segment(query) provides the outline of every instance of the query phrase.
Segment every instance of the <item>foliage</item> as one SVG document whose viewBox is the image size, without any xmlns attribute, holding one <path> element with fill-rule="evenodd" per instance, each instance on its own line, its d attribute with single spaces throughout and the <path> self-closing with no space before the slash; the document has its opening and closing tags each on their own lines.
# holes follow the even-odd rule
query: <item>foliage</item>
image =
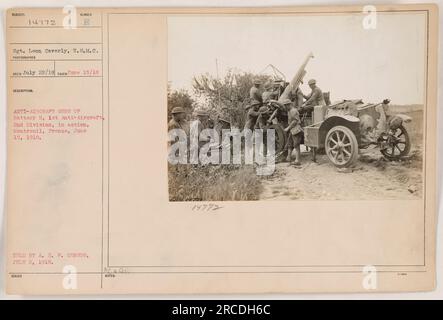
<svg viewBox="0 0 443 320">
<path fill-rule="evenodd" d="M 252 73 L 244 72 L 234 72 L 230 70 L 223 79 L 219 79 L 207 74 L 203 74 L 193 78 L 193 83 L 194 93 L 200 98 L 204 100 L 205 109 L 208 110 L 213 118 L 221 117 L 230 121 L 232 126 L 243 128 L 245 120 L 245 108 L 249 102 L 249 93 L 250 89 L 253 85 L 253 80 L 257 78 L 264 83 L 270 81 L 270 76 L 266 75 L 256 75 Z"/>
</svg>

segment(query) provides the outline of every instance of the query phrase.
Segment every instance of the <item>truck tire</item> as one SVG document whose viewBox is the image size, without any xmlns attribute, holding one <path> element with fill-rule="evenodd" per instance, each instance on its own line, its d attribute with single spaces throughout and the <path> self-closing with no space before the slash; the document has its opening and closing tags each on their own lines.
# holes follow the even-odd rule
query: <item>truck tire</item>
<svg viewBox="0 0 443 320">
<path fill-rule="evenodd" d="M 410 151 L 411 146 L 410 139 L 409 135 L 405 127 L 402 125 L 395 130 L 392 135 L 383 135 L 379 140 L 384 143 L 384 149 L 380 150 L 384 157 L 391 161 L 399 159 L 408 155 Z"/>
<path fill-rule="evenodd" d="M 280 158 L 285 152 L 286 143 L 287 139 L 286 134 L 281 124 L 273 124 L 268 127 L 268 129 L 274 129 L 275 131 L 275 153 L 278 158 Z"/>
<path fill-rule="evenodd" d="M 351 166 L 357 160 L 359 151 L 358 144 L 355 134 L 348 128 L 344 126 L 336 126 L 331 128 L 328 132 L 326 136 L 325 143 L 325 152 L 329 159 L 335 166 L 339 168 L 343 168 Z"/>
</svg>

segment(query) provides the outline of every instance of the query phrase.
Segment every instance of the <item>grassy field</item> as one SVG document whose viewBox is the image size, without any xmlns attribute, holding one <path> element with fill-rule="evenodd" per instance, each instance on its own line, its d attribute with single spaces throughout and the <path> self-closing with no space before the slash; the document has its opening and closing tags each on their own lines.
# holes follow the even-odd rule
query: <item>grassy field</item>
<svg viewBox="0 0 443 320">
<path fill-rule="evenodd" d="M 195 165 L 169 165 L 168 169 L 169 185 L 169 193 L 170 201 L 218 201 L 241 200 L 258 200 L 262 189 L 261 182 L 252 165 L 209 165 L 205 166 Z"/>
</svg>

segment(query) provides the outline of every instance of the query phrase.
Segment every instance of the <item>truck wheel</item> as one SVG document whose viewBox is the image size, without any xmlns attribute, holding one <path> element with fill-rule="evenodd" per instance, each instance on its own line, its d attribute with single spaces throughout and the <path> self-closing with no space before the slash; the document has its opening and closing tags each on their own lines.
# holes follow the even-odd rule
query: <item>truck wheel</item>
<svg viewBox="0 0 443 320">
<path fill-rule="evenodd" d="M 358 143 L 355 134 L 348 128 L 344 126 L 337 126 L 332 128 L 331 128 L 327 134 L 325 141 L 325 150 L 328 157 L 331 162 L 337 167 L 342 168 L 347 167 L 351 165 L 357 160 L 358 154 Z"/>
<path fill-rule="evenodd" d="M 287 138 L 283 128 L 280 124 L 273 124 L 268 127 L 268 129 L 274 129 L 275 131 L 275 153 L 277 158 L 281 158 L 285 151 L 286 143 Z"/>
<path fill-rule="evenodd" d="M 387 134 L 382 135 L 379 139 L 382 145 L 381 153 L 389 160 L 396 160 L 409 154 L 410 149 L 411 145 L 409 135 L 405 127 L 400 125 L 393 133 Z"/>
</svg>

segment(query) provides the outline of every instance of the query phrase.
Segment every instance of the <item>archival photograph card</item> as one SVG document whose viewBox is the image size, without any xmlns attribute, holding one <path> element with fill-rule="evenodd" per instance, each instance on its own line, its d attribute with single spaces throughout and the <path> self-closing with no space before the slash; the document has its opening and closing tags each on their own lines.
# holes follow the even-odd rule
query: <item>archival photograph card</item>
<svg viewBox="0 0 443 320">
<path fill-rule="evenodd" d="M 388 6 L 217 8 L 13 8 L 7 11 L 8 148 L 7 169 L 7 290 L 8 294 L 195 293 L 401 292 L 434 290 L 435 282 L 437 58 L 438 7 L 434 5 L 392 5 Z"/>
</svg>

